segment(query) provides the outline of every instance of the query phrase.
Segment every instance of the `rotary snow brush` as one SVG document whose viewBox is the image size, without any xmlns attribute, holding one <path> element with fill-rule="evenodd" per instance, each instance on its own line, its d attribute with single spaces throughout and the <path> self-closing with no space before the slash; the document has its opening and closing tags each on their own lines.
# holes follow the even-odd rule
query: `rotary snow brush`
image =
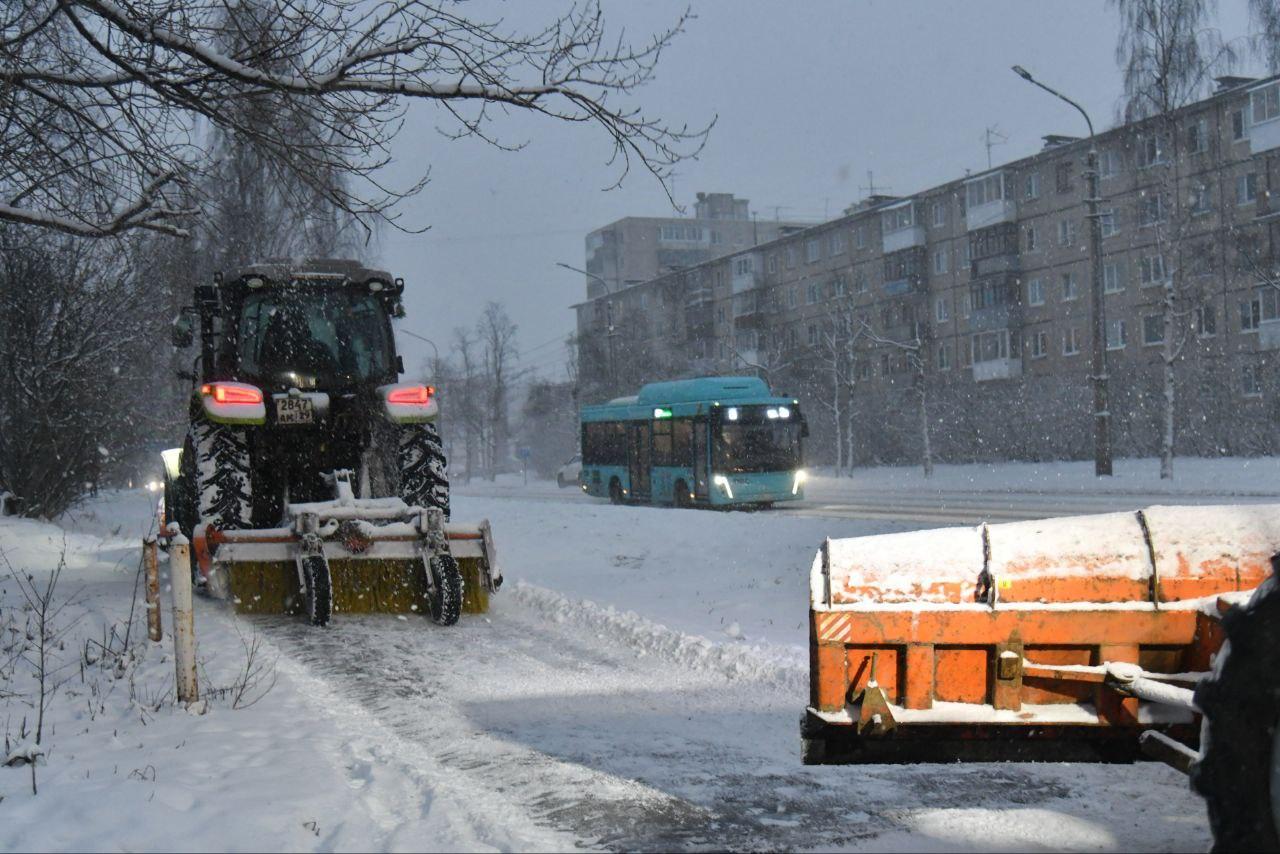
<svg viewBox="0 0 1280 854">
<path fill-rule="evenodd" d="M 330 478 L 336 492 L 334 501 L 288 504 L 282 526 L 268 529 L 224 530 L 211 525 L 197 526 L 194 541 L 199 573 L 211 595 L 232 600 L 238 613 L 305 614 L 314 625 L 325 625 L 334 613 L 420 613 L 445 626 L 456 622 L 461 613 L 483 613 L 502 580 L 488 520 L 473 525 L 446 522 L 440 509 L 411 507 L 399 498 L 355 499 L 350 485 L 351 472 L 337 471 Z"/>
<path fill-rule="evenodd" d="M 826 541 L 812 566 L 810 598 L 811 699 L 802 724 L 804 760 L 809 763 L 881 761 L 952 761 L 959 759 L 1134 760 L 1141 752 L 1187 767 L 1200 731 L 1194 688 L 1206 678 L 1224 639 L 1222 616 L 1271 575 L 1271 558 L 1280 548 L 1280 505 L 1205 507 L 1153 507 L 1142 511 L 924 531 Z"/>
</svg>

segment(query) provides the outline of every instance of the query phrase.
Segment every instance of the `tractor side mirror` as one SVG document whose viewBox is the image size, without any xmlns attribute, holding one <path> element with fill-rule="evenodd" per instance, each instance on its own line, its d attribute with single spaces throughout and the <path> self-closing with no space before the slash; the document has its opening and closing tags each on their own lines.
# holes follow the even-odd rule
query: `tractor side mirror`
<svg viewBox="0 0 1280 854">
<path fill-rule="evenodd" d="M 401 355 L 396 355 L 396 362 L 397 374 L 401 375 L 405 373 L 405 368 L 403 358 Z"/>
<path fill-rule="evenodd" d="M 171 328 L 171 342 L 176 349 L 183 349 L 192 345 L 194 337 L 192 313 L 185 308 L 174 321 Z"/>
</svg>

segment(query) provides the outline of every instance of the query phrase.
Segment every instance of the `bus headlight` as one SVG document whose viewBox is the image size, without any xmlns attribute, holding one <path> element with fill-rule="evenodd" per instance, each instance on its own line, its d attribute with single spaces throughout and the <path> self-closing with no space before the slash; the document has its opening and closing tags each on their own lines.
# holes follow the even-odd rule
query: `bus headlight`
<svg viewBox="0 0 1280 854">
<path fill-rule="evenodd" d="M 733 492 L 728 478 L 724 475 L 717 474 L 712 477 L 713 484 L 722 489 L 728 499 L 733 499 Z"/>
<path fill-rule="evenodd" d="M 793 482 L 792 494 L 797 495 L 800 488 L 807 480 L 807 471 L 800 469 L 795 472 Z"/>
</svg>

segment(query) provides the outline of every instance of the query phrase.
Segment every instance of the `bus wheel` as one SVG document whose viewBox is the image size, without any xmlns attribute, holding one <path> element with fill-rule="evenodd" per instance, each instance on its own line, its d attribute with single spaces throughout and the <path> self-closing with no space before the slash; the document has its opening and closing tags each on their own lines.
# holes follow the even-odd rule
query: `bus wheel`
<svg viewBox="0 0 1280 854">
<path fill-rule="evenodd" d="M 609 496 L 611 504 L 620 505 L 623 503 L 623 492 L 619 481 L 615 478 L 610 482 L 609 491 Z"/>
</svg>

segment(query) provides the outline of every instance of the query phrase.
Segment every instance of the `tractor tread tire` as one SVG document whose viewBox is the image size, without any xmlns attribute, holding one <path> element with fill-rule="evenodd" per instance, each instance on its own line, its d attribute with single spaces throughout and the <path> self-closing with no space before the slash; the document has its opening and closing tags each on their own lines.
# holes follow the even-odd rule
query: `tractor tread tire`
<svg viewBox="0 0 1280 854">
<path fill-rule="evenodd" d="M 461 572 L 455 559 L 449 555 L 439 555 L 429 559 L 429 570 L 432 574 L 433 590 L 429 597 L 429 615 L 434 622 L 442 626 L 451 626 L 457 623 L 461 616 L 463 596 L 463 580 Z"/>
<path fill-rule="evenodd" d="M 450 493 L 447 472 L 447 462 L 438 430 L 435 423 L 405 425 L 401 430 L 399 445 L 400 479 L 400 496 L 408 505 L 440 509 L 448 520 L 450 512 Z"/>
<path fill-rule="evenodd" d="M 1275 575 L 1276 561 L 1273 557 L 1273 574 L 1245 606 L 1230 609 L 1221 621 L 1228 639 L 1213 674 L 1199 683 L 1195 691 L 1195 701 L 1204 714 L 1201 756 L 1191 770 L 1191 787 L 1205 799 L 1214 840 L 1213 851 L 1280 850 L 1274 804 L 1280 802 L 1271 790 L 1277 721 L 1280 716 L 1280 582 Z"/>
<path fill-rule="evenodd" d="M 190 428 L 191 447 L 196 451 L 194 471 L 196 480 L 197 523 L 210 523 L 222 530 L 249 528 L 252 524 L 251 465 L 248 432 L 245 428 L 213 422 L 200 416 L 192 422 Z"/>
<path fill-rule="evenodd" d="M 303 572 L 306 584 L 305 596 L 306 614 L 311 625 L 325 627 L 330 621 L 332 614 L 332 580 L 328 564 L 323 556 L 307 556 L 302 559 Z"/>
</svg>

